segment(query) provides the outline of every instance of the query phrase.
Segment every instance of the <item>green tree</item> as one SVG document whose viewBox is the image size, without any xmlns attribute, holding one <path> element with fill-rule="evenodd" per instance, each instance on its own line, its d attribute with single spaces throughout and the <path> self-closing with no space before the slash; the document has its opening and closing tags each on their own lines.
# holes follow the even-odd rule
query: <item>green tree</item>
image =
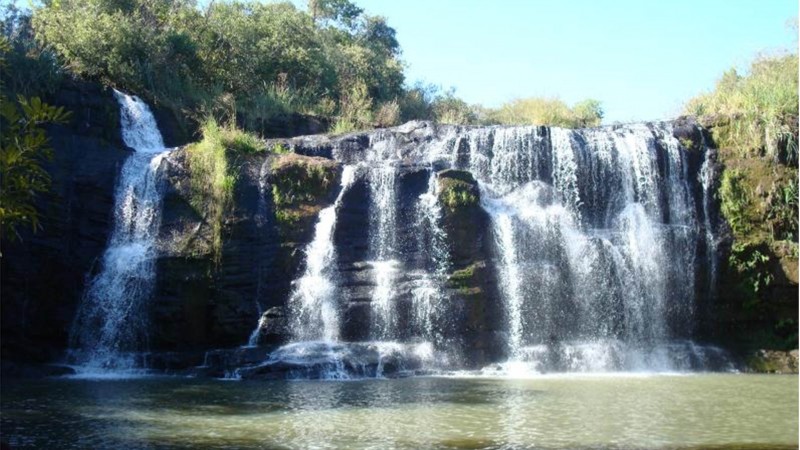
<svg viewBox="0 0 800 450">
<path fill-rule="evenodd" d="M 356 21 L 364 11 L 349 0 L 308 0 L 308 11 L 315 23 L 319 21 L 328 21 L 338 23 L 347 28 L 351 28 L 355 26 Z"/>
<path fill-rule="evenodd" d="M 38 215 L 34 202 L 36 195 L 49 189 L 50 185 L 50 177 L 40 164 L 51 157 L 52 150 L 48 144 L 48 139 L 42 125 L 48 123 L 58 123 L 66 121 L 69 115 L 60 107 L 54 107 L 42 102 L 38 97 L 28 99 L 20 95 L 15 101 L 9 101 L 0 89 L 0 187 L 0 226 L 4 235 L 14 239 L 18 237 L 18 226 L 29 225 L 35 230 L 39 227 Z M 5 71 L 5 55 L 11 46 L 3 36 L 0 45 L 0 67 Z"/>
<path fill-rule="evenodd" d="M 604 115 L 601 104 L 598 100 L 588 99 L 577 103 L 573 106 L 572 110 L 574 117 L 576 127 L 592 127 L 599 126 Z"/>
</svg>

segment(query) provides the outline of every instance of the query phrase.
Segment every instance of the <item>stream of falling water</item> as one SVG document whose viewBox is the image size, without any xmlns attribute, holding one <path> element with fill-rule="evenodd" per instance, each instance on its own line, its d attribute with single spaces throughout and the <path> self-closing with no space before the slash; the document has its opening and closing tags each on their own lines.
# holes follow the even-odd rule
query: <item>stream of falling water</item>
<svg viewBox="0 0 800 450">
<path fill-rule="evenodd" d="M 425 267 L 411 292 L 412 296 L 412 310 L 413 324 L 421 338 L 440 345 L 447 337 L 444 331 L 436 321 L 444 316 L 444 295 L 443 288 L 445 283 L 449 265 L 449 258 L 445 233 L 440 224 L 442 217 L 442 210 L 438 198 L 436 171 L 431 170 L 426 191 L 419 196 L 417 208 L 417 222 L 414 226 L 418 233 L 419 245 L 426 256 Z"/>
<path fill-rule="evenodd" d="M 101 269 L 91 280 L 80 305 L 71 332 L 70 341 L 71 345 L 70 360 L 79 366 L 79 372 L 91 376 L 111 375 L 135 371 L 143 367 L 139 352 L 147 349 L 148 323 L 146 305 L 152 295 L 155 273 L 156 239 L 160 223 L 162 195 L 159 185 L 158 169 L 166 151 L 154 117 L 147 104 L 137 97 L 114 91 L 121 108 L 122 137 L 125 143 L 134 150 L 123 166 L 115 194 L 114 224 L 109 243 L 102 259 Z"/>
<path fill-rule="evenodd" d="M 686 152 L 681 150 L 668 125 L 657 124 L 582 130 L 529 127 L 471 129 L 465 133 L 469 152 L 465 167 L 475 175 L 481 185 L 482 205 L 490 215 L 494 234 L 501 296 L 505 305 L 508 361 L 503 370 L 522 371 L 680 370 L 700 366 L 713 355 L 688 342 L 673 340 L 679 336 L 690 335 L 694 312 L 694 254 L 700 228 L 710 229 L 697 223 L 694 202 L 689 188 Z M 673 324 L 687 324 L 681 330 Z"/>
<path fill-rule="evenodd" d="M 336 225 L 337 211 L 341 204 L 343 197 L 355 179 L 355 167 L 347 164 L 343 169 L 341 181 L 341 189 L 334 203 L 321 211 L 316 225 L 313 239 L 306 249 L 305 272 L 296 282 L 288 303 L 291 314 L 291 327 L 294 341 L 311 341 L 318 340 L 334 342 L 339 340 L 339 314 L 335 294 L 335 274 L 336 250 L 333 241 L 333 233 Z"/>
<path fill-rule="evenodd" d="M 374 133 L 363 153 L 347 154 L 351 150 L 334 148 L 334 156 L 358 168 L 358 175 L 343 176 L 342 192 L 334 205 L 321 211 L 313 241 L 306 251 L 306 272 L 297 280 L 289 303 L 292 342 L 273 353 L 266 365 L 292 367 L 290 376 L 340 379 L 355 376 L 380 376 L 386 367 L 430 370 L 455 366 L 428 364 L 448 360 L 455 341 L 459 322 L 459 293 L 447 285 L 451 264 L 442 208 L 438 200 L 437 171 L 448 168 L 470 171 L 478 182 L 481 206 L 490 222 L 487 263 L 491 265 L 489 283 L 496 278 L 500 301 L 487 305 L 503 314 L 506 362 L 486 367 L 484 374 L 519 375 L 548 372 L 674 371 L 732 367 L 722 350 L 693 343 L 696 308 L 697 247 L 706 246 L 712 256 L 713 234 L 709 217 L 712 169 L 706 161 L 698 173 L 690 174 L 689 153 L 678 143 L 669 122 L 578 130 L 541 127 L 450 127 L 409 148 L 407 139 L 387 130 Z M 369 206 L 355 208 L 352 214 L 368 214 L 365 271 L 352 281 L 337 280 L 336 250 L 332 235 L 343 194 L 357 180 L 366 184 Z M 343 342 L 340 312 L 356 310 L 359 330 L 366 342 Z M 369 297 L 339 298 L 338 289 L 348 284 L 371 287 Z M 427 171 L 427 189 L 419 192 L 422 171 Z"/>
</svg>

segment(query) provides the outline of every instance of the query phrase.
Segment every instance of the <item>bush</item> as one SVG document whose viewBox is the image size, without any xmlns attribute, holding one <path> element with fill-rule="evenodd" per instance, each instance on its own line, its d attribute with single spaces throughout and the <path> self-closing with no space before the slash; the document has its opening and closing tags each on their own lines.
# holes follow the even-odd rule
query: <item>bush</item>
<svg viewBox="0 0 800 450">
<path fill-rule="evenodd" d="M 35 196 L 50 189 L 50 176 L 42 167 L 43 162 L 52 157 L 52 151 L 48 144 L 48 139 L 42 126 L 47 123 L 60 123 L 66 121 L 70 114 L 62 109 L 43 103 L 37 96 L 29 99 L 19 95 L 15 101 L 9 101 L 4 94 L 4 86 L 0 83 L 0 163 L 0 234 L 15 239 L 18 235 L 17 230 L 18 226 L 30 225 L 34 231 L 38 229 L 38 212 L 34 205 Z M 4 74 L 7 68 L 4 58 L 11 46 L 3 35 L 0 39 L 0 68 Z"/>
<path fill-rule="evenodd" d="M 571 128 L 598 126 L 603 118 L 603 112 L 599 101 L 589 99 L 578 103 L 571 108 L 564 102 L 556 98 L 528 98 L 514 100 L 486 113 L 488 122 L 508 125 L 517 124 L 544 125 Z"/>
<path fill-rule="evenodd" d="M 236 182 L 236 170 L 234 166 L 237 155 L 248 154 L 266 151 L 266 143 L 258 137 L 244 132 L 230 125 L 220 126 L 213 118 L 208 118 L 201 127 L 203 139 L 187 147 L 187 156 L 190 175 L 191 197 L 192 206 L 198 211 L 202 212 L 206 221 L 212 228 L 212 251 L 216 263 L 220 263 L 224 217 L 233 205 L 233 194 Z"/>
<path fill-rule="evenodd" d="M 0 33 L 5 39 L 7 43 L 4 56 L 6 67 L 13 67 L 13 70 L 3 70 L 1 76 L 4 90 L 13 98 L 17 94 L 28 97 L 33 96 L 44 96 L 54 93 L 62 81 L 63 73 L 54 54 L 50 51 L 37 44 L 31 24 L 30 16 L 26 15 L 12 4 L 0 7 L 0 15 L 3 19 L 0 23 Z"/>
<path fill-rule="evenodd" d="M 379 127 L 391 127 L 399 124 L 400 118 L 400 108 L 399 103 L 395 100 L 382 103 L 378 107 L 375 113 L 375 125 Z"/>
<path fill-rule="evenodd" d="M 85 78 L 96 79 L 119 88 L 138 93 L 200 123 L 209 115 L 223 122 L 235 120 L 252 130 L 265 119 L 297 112 L 339 117 L 359 128 L 371 125 L 373 103 L 390 101 L 402 95 L 403 67 L 398 58 L 399 48 L 392 29 L 383 19 L 365 15 L 347 0 L 317 4 L 327 13 L 315 18 L 288 2 L 263 4 L 257 1 L 212 2 L 203 12 L 190 0 L 59 0 L 45 3 L 34 10 L 33 25 L 39 42 L 53 49 L 68 71 Z"/>
<path fill-rule="evenodd" d="M 727 126 L 715 128 L 715 139 L 719 145 L 737 150 L 743 156 L 764 154 L 774 159 L 781 157 L 795 165 L 797 160 L 798 78 L 798 55 L 792 54 L 778 57 L 760 57 L 753 62 L 748 73 L 742 76 L 734 68 L 725 73 L 717 83 L 714 91 L 698 96 L 687 103 L 685 110 L 688 114 L 699 116 L 716 116 L 717 122 L 726 122 Z"/>
<path fill-rule="evenodd" d="M 439 123 L 458 125 L 467 125 L 476 123 L 476 116 L 470 106 L 464 101 L 456 97 L 452 90 L 446 94 L 435 99 L 432 105 L 434 120 Z"/>
</svg>

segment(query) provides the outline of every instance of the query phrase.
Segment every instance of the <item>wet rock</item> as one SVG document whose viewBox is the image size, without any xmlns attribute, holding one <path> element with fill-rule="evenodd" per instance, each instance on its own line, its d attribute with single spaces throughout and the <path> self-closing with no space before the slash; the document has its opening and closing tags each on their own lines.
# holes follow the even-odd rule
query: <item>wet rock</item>
<svg viewBox="0 0 800 450">
<path fill-rule="evenodd" d="M 238 368 L 237 375 L 243 379 L 258 379 L 262 380 L 279 379 L 332 379 L 390 377 L 402 376 L 421 367 L 421 360 L 411 349 L 397 344 L 363 343 L 320 343 L 291 344 L 280 348 L 271 353 L 265 362 L 253 366 Z"/>
<path fill-rule="evenodd" d="M 68 366 L 53 364 L 40 364 L 18 363 L 5 360 L 0 363 L 0 372 L 3 378 L 24 378 L 28 379 L 35 378 L 55 377 L 60 376 L 73 375 L 76 373 L 74 369 Z"/>
<path fill-rule="evenodd" d="M 156 290 L 151 305 L 151 351 L 190 351 L 237 346 L 247 342 L 259 319 L 258 311 L 283 306 L 291 289 L 291 282 L 302 268 L 304 249 L 312 237 L 318 211 L 331 202 L 337 193 L 341 168 L 338 163 L 326 159 L 290 154 L 276 156 L 270 153 L 237 156 L 237 180 L 230 209 L 223 217 L 219 260 L 214 256 L 213 228 L 204 210 L 198 209 L 192 197 L 191 175 L 185 147 L 174 151 L 165 159 L 163 173 L 165 178 L 164 211 L 160 230 Z M 280 212 L 297 216 L 290 225 L 280 222 Z M 267 342 L 280 341 L 278 335 L 269 334 Z M 276 205 L 274 191 L 280 195 L 280 205 Z"/>
<path fill-rule="evenodd" d="M 755 352 L 747 361 L 746 367 L 748 371 L 759 373 L 794 374 L 798 374 L 798 349 L 789 351 L 767 350 L 762 349 Z"/>
<path fill-rule="evenodd" d="M 274 346 L 267 345 L 265 346 L 251 346 L 212 350 L 206 353 L 201 365 L 193 369 L 192 373 L 198 376 L 219 378 L 228 377 L 232 377 L 235 371 L 240 367 L 257 365 L 262 363 L 267 360 L 270 353 L 277 348 Z"/>
<path fill-rule="evenodd" d="M 437 177 L 439 201 L 447 208 L 452 209 L 475 206 L 479 204 L 480 194 L 478 184 L 472 174 L 467 171 L 449 169 L 437 172 Z"/>
<path fill-rule="evenodd" d="M 113 224 L 114 191 L 120 168 L 131 152 L 122 143 L 119 122 L 119 107 L 110 90 L 91 83 L 65 81 L 55 94 L 43 100 L 72 112 L 69 123 L 47 126 L 47 135 L 53 148 L 53 159 L 42 163 L 52 180 L 51 190 L 36 197 L 35 206 L 39 212 L 40 228 L 35 233 L 28 227 L 19 227 L 20 238 L 11 242 L 4 236 L 0 261 L 0 277 L 2 281 L 2 300 L 0 307 L 3 359 L 30 362 L 43 362 L 59 359 L 67 345 L 69 330 L 89 276 L 97 270 Z"/>
<path fill-rule="evenodd" d="M 311 222 L 315 222 L 317 215 L 322 208 L 333 202 L 337 193 L 337 188 L 340 184 L 342 169 L 338 162 L 320 157 L 313 157 L 290 153 L 279 156 L 272 161 L 269 178 L 272 200 L 275 210 L 275 214 L 282 239 L 288 241 L 304 240 L 302 230 L 307 230 Z"/>
<path fill-rule="evenodd" d="M 279 307 L 273 307 L 264 312 L 258 322 L 258 332 L 257 345 L 263 345 L 280 344 L 286 342 L 289 337 L 290 331 L 288 327 L 288 319 L 286 315 L 285 307 L 277 306 Z"/>
</svg>

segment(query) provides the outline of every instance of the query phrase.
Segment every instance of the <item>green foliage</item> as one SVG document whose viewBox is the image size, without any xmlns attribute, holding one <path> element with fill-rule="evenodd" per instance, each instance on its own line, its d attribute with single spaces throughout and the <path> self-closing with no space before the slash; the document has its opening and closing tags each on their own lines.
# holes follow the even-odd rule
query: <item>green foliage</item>
<svg viewBox="0 0 800 450">
<path fill-rule="evenodd" d="M 452 90 L 446 94 L 435 99 L 432 105 L 434 120 L 439 123 L 447 124 L 462 125 L 475 124 L 477 119 L 472 107 L 462 100 L 456 97 Z"/>
<path fill-rule="evenodd" d="M 797 301 L 769 288 L 777 277 L 784 277 L 783 267 L 795 264 L 798 233 L 798 172 L 797 168 L 798 62 L 796 54 L 756 58 L 745 75 L 732 69 L 725 73 L 717 83 L 714 91 L 697 97 L 688 102 L 684 111 L 701 117 L 701 121 L 711 126 L 714 140 L 719 148 L 719 157 L 724 166 L 718 194 L 721 211 L 733 233 L 733 244 L 727 263 L 727 282 L 732 288 L 731 292 L 745 311 L 755 312 L 766 325 L 750 338 L 767 346 L 777 345 L 776 336 L 796 342 L 796 332 L 793 337 L 775 327 L 784 317 L 786 307 Z"/>
<path fill-rule="evenodd" d="M 320 20 L 338 23 L 346 27 L 353 27 L 357 19 L 361 14 L 364 11 L 348 0 L 308 0 L 308 10 L 313 20 L 316 21 Z"/>
<path fill-rule="evenodd" d="M 729 125 L 715 129 L 715 139 L 720 146 L 734 149 L 742 156 L 765 154 L 774 159 L 781 157 L 797 163 L 798 77 L 798 57 L 796 53 L 783 56 L 758 58 L 752 64 L 748 73 L 742 76 L 734 68 L 725 73 L 718 82 L 714 91 L 694 98 L 686 105 L 685 112 L 698 116 L 717 116 L 717 121 L 726 121 Z"/>
<path fill-rule="evenodd" d="M 447 208 L 452 210 L 459 208 L 478 205 L 479 200 L 475 185 L 461 179 L 446 177 L 448 178 L 440 178 L 439 183 L 439 201 Z"/>
<path fill-rule="evenodd" d="M 787 182 L 777 183 L 769 196 L 770 200 L 767 216 L 771 228 L 772 239 L 792 241 L 796 243 L 798 239 L 798 185 L 795 177 Z"/>
<path fill-rule="evenodd" d="M 1 76 L 3 87 L 12 98 L 19 94 L 27 97 L 34 96 L 40 96 L 53 93 L 62 81 L 63 74 L 54 54 L 41 46 L 35 41 L 29 15 L 15 7 L 14 2 L 0 7 L 0 34 L 5 37 L 8 44 L 4 57 L 6 66 L 14 70 L 3 70 Z"/>
<path fill-rule="evenodd" d="M 48 191 L 50 186 L 50 177 L 42 166 L 43 162 L 53 156 L 43 125 L 49 123 L 61 123 L 66 122 L 70 114 L 60 107 L 55 107 L 42 102 L 39 97 L 27 98 L 19 94 L 14 102 L 7 99 L 4 92 L 0 90 L 0 177 L 0 229 L 4 235 L 14 239 L 18 238 L 18 226 L 30 225 L 36 231 L 39 225 L 38 212 L 33 204 L 37 194 Z M 10 48 L 10 44 L 5 37 L 0 37 L 0 69 L 5 73 L 7 69 L 5 56 Z"/>
<path fill-rule="evenodd" d="M 604 114 L 600 101 L 593 99 L 588 99 L 577 103 L 573 106 L 572 111 L 576 127 L 580 128 L 587 127 L 594 127 L 599 126 Z"/>
<path fill-rule="evenodd" d="M 311 3 L 312 13 L 297 10 L 290 2 L 268 3 L 253 1 L 212 2 L 202 11 L 192 0 L 50 0 L 34 10 L 33 25 L 38 41 L 51 48 L 70 72 L 143 95 L 201 123 L 209 115 L 222 122 L 234 121 L 256 131 L 264 120 L 296 112 L 338 117 L 359 127 L 371 126 L 373 104 L 390 101 L 402 95 L 403 71 L 394 31 L 383 18 L 364 15 L 360 9 L 347 0 L 317 0 Z"/>
<path fill-rule="evenodd" d="M 213 119 L 207 119 L 201 128 L 204 139 L 186 148 L 190 174 L 191 198 L 192 206 L 204 215 L 206 222 L 212 227 L 212 241 L 211 245 L 215 263 L 219 263 L 221 259 L 222 239 L 225 216 L 233 206 L 233 194 L 236 183 L 236 156 L 266 151 L 266 145 L 261 139 L 230 126 L 221 126 Z"/>
<path fill-rule="evenodd" d="M 463 269 L 454 271 L 448 278 L 448 283 L 450 287 L 459 288 L 468 286 L 472 281 L 475 274 L 475 266 L 471 265 Z"/>
<path fill-rule="evenodd" d="M 273 173 L 271 178 L 273 202 L 277 208 L 295 207 L 302 203 L 314 203 L 327 193 L 334 180 L 334 175 L 332 171 L 319 164 L 292 157 L 278 160 L 273 165 Z"/>
<path fill-rule="evenodd" d="M 278 142 L 272 148 L 271 152 L 274 154 L 279 155 L 286 154 L 291 152 L 291 150 L 282 143 Z"/>
<path fill-rule="evenodd" d="M 463 269 L 457 270 L 450 274 L 447 281 L 448 287 L 453 288 L 458 290 L 459 294 L 466 296 L 473 295 L 479 295 L 482 291 L 480 287 L 476 285 L 476 273 L 479 269 L 480 263 L 475 263 Z"/>
<path fill-rule="evenodd" d="M 294 230 L 294 225 L 303 217 L 316 213 L 315 205 L 319 204 L 320 200 L 327 195 L 335 180 L 335 172 L 331 165 L 309 158 L 301 157 L 294 154 L 286 154 L 275 159 L 272 165 L 272 173 L 270 178 L 272 198 L 275 209 L 275 217 L 279 224 L 282 233 L 291 234 Z"/>
<path fill-rule="evenodd" d="M 400 112 L 400 118 L 402 122 L 406 122 L 410 120 L 433 120 L 432 100 L 429 94 L 429 90 L 425 88 L 422 84 L 418 83 L 415 86 L 405 91 L 398 101 Z"/>
<path fill-rule="evenodd" d="M 491 123 L 506 124 L 520 124 L 543 125 L 571 128 L 589 127 L 598 126 L 603 118 L 603 112 L 599 101 L 590 99 L 577 103 L 571 108 L 562 101 L 556 98 L 528 98 L 514 100 L 501 106 L 497 109 L 487 111 L 487 121 Z"/>
<path fill-rule="evenodd" d="M 765 289 L 771 284 L 774 278 L 770 270 L 769 265 L 770 261 L 769 250 L 760 245 L 735 243 L 732 248 L 728 263 L 730 267 L 739 274 L 740 284 L 740 291 L 746 293 L 745 302 L 743 306 L 747 309 L 751 309 L 758 306 Z"/>
<path fill-rule="evenodd" d="M 467 191 L 452 189 L 448 189 L 442 196 L 443 203 L 449 208 L 454 209 L 459 207 L 475 205 L 478 199 L 475 195 Z"/>
<path fill-rule="evenodd" d="M 720 202 L 721 211 L 736 235 L 743 235 L 750 232 L 755 219 L 753 209 L 751 197 L 745 182 L 745 177 L 741 171 L 737 170 L 727 170 L 723 174 L 718 194 Z"/>
<path fill-rule="evenodd" d="M 288 229 L 294 226 L 300 220 L 301 216 L 299 212 L 287 209 L 277 209 L 275 213 L 276 219 L 278 222 L 282 229 Z"/>
<path fill-rule="evenodd" d="M 399 125 L 400 121 L 400 106 L 397 100 L 394 100 L 382 103 L 377 107 L 375 114 L 375 125 L 379 127 L 389 127 Z"/>
<path fill-rule="evenodd" d="M 342 97 L 340 105 L 340 114 L 335 125 L 333 130 L 334 134 L 356 130 L 370 128 L 373 120 L 372 107 L 372 99 L 369 95 L 367 87 L 364 83 L 357 83 Z"/>
</svg>

